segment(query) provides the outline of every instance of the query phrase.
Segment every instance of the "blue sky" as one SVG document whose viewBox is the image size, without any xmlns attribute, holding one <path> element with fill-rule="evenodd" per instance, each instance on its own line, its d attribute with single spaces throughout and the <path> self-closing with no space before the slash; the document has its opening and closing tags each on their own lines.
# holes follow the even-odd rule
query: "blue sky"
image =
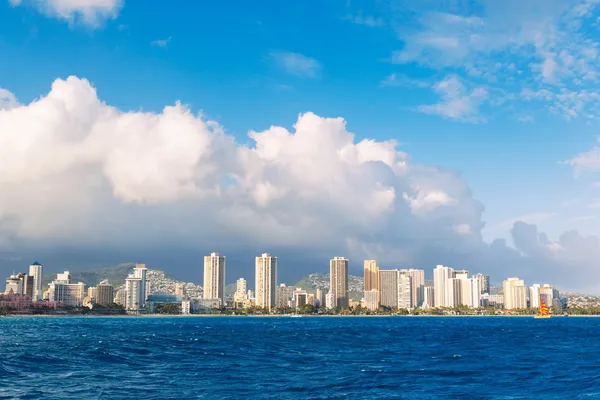
<svg viewBox="0 0 600 400">
<path fill-rule="evenodd" d="M 178 101 L 218 123 L 241 144 L 252 145 L 247 132 L 265 130 L 274 125 L 291 129 L 300 113 L 312 112 L 322 117 L 343 117 L 358 141 L 367 138 L 382 141 L 394 139 L 413 162 L 458 171 L 478 201 L 485 205 L 483 239 L 509 238 L 513 222 L 520 220 L 535 224 L 553 239 L 574 228 L 584 235 L 597 235 L 597 205 L 600 194 L 593 172 L 594 166 L 566 162 L 592 149 L 596 142 L 599 112 L 598 41 L 599 14 L 593 1 L 458 2 L 413 1 L 237 1 L 191 2 L 92 0 L 88 9 L 75 5 L 60 9 L 54 0 L 0 0 L 0 87 L 13 93 L 22 105 L 48 94 L 53 80 L 73 75 L 90 80 L 102 101 L 125 112 L 142 110 L 156 113 Z"/>
</svg>

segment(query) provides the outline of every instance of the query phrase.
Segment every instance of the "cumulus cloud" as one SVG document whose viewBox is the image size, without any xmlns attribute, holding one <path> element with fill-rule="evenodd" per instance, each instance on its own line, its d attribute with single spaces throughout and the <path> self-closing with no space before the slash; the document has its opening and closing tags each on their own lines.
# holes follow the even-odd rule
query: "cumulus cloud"
<svg viewBox="0 0 600 400">
<path fill-rule="evenodd" d="M 0 88 L 0 110 L 2 109 L 6 109 L 16 107 L 19 103 L 15 95 L 6 89 Z"/>
<path fill-rule="evenodd" d="M 14 6 L 29 5 L 35 7 L 46 15 L 60 19 L 72 23 L 80 22 L 93 28 L 97 27 L 105 21 L 109 19 L 113 19 L 117 17 L 120 10 L 123 5 L 124 0 L 9 0 L 10 4 Z"/>
<path fill-rule="evenodd" d="M 315 59 L 299 53 L 276 51 L 270 52 L 270 56 L 277 66 L 289 74 L 299 77 L 312 78 L 317 77 L 321 70 L 321 64 Z"/>
<path fill-rule="evenodd" d="M 151 42 L 151 46 L 159 47 L 164 48 L 168 47 L 168 46 L 172 39 L 172 37 L 167 37 L 169 38 L 155 40 Z"/>
<path fill-rule="evenodd" d="M 39 245 L 84 248 L 101 245 L 108 253 L 136 246 L 147 250 L 183 248 L 195 254 L 199 243 L 223 249 L 293 249 L 311 255 L 311 264 L 295 263 L 293 258 L 286 260 L 285 274 L 296 277 L 327 267 L 313 262 L 317 259 L 343 253 L 357 264 L 366 257 L 374 257 L 390 267 L 411 266 L 429 270 L 439 262 L 491 273 L 497 281 L 510 274 L 568 279 L 573 288 L 579 283 L 570 274 L 591 267 L 579 250 L 595 254 L 597 241 L 567 232 L 557 243 L 543 240 L 515 223 L 516 250 L 499 241 L 488 245 L 481 239 L 483 205 L 474 198 L 466 182 L 453 170 L 413 163 L 408 154 L 399 150 L 396 141 L 356 140 L 343 118 L 324 118 L 309 112 L 300 115 L 292 129 L 278 126 L 249 133 L 251 145 L 240 145 L 218 124 L 178 103 L 157 113 L 118 110 L 100 100 L 94 87 L 85 79 L 71 77 L 53 82 L 50 92 L 29 104 L 0 109 L 0 249 Z"/>
<path fill-rule="evenodd" d="M 457 76 L 451 75 L 434 85 L 434 90 L 441 96 L 442 102 L 431 105 L 423 105 L 418 108 L 421 112 L 429 114 L 435 114 L 449 119 L 476 123 L 481 122 L 485 122 L 485 118 L 479 115 L 480 104 L 488 98 L 488 91 L 482 87 L 478 87 L 468 90 Z"/>
</svg>

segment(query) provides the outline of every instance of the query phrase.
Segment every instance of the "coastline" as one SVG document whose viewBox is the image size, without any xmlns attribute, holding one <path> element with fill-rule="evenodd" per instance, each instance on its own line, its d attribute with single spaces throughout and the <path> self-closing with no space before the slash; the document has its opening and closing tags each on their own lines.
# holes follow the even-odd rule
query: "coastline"
<svg viewBox="0 0 600 400">
<path fill-rule="evenodd" d="M 317 315 L 302 315 L 290 314 L 274 315 L 270 314 L 266 315 L 234 315 L 212 314 L 199 314 L 179 315 L 157 314 L 135 315 L 47 315 L 43 314 L 39 315 L 29 315 L 23 314 L 21 315 L 7 315 L 1 317 L 16 318 L 50 318 L 54 317 L 59 318 L 150 318 L 210 318 L 214 317 L 223 318 L 293 318 L 311 318 L 315 317 L 322 318 L 388 318 L 396 317 L 405 318 L 463 318 L 468 317 L 517 318 L 533 318 L 535 315 Z M 581 317 L 600 317 L 600 315 L 553 315 L 552 318 Z"/>
</svg>

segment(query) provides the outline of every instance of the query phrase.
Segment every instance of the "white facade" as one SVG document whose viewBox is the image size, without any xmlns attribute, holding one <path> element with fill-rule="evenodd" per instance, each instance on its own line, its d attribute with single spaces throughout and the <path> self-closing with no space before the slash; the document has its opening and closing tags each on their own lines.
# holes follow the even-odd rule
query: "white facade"
<svg viewBox="0 0 600 400">
<path fill-rule="evenodd" d="M 33 277 L 33 283 L 34 287 L 32 300 L 36 301 L 41 301 L 43 296 L 42 289 L 43 269 L 43 265 L 36 261 L 30 265 L 29 272 L 29 276 Z"/>
<path fill-rule="evenodd" d="M 413 299 L 413 295 L 412 276 L 402 273 L 402 271 L 398 271 L 398 280 L 397 278 L 398 286 L 398 299 L 397 308 L 402 309 L 412 309 L 414 306 Z"/>
<path fill-rule="evenodd" d="M 335 257 L 330 260 L 330 293 L 334 294 L 336 307 L 343 308 L 349 308 L 348 287 L 348 260 L 343 257 Z"/>
<path fill-rule="evenodd" d="M 63 306 L 79 307 L 82 306 L 85 295 L 85 284 L 81 282 L 75 284 L 70 282 L 70 275 L 68 271 L 61 274 L 57 274 L 57 279 L 50 283 L 48 291 L 49 293 L 49 301 L 61 302 Z"/>
<path fill-rule="evenodd" d="M 189 315 L 191 312 L 191 301 L 189 300 L 183 300 L 181 305 L 182 315 Z"/>
<path fill-rule="evenodd" d="M 226 260 L 225 256 L 221 256 L 217 253 L 213 252 L 210 256 L 204 256 L 204 282 L 203 299 L 219 299 L 221 305 L 225 305 L 225 278 Z"/>
<path fill-rule="evenodd" d="M 463 296 L 461 300 L 462 304 L 472 308 L 479 308 L 481 305 L 481 292 L 482 292 L 480 279 L 476 277 L 471 278 L 463 280 L 462 284 L 463 286 L 462 290 Z"/>
<path fill-rule="evenodd" d="M 447 267 L 442 265 L 438 265 L 434 270 L 434 307 L 448 307 L 446 304 L 446 292 L 447 280 L 454 278 L 453 270 L 454 271 L 451 267 Z"/>
<path fill-rule="evenodd" d="M 539 308 L 540 306 L 540 285 L 538 284 L 533 284 L 529 289 L 529 297 L 530 307 L 535 308 Z"/>
<path fill-rule="evenodd" d="M 448 278 L 446 282 L 445 290 L 444 307 L 452 308 L 461 305 L 462 291 L 462 284 L 463 279 L 453 278 Z"/>
<path fill-rule="evenodd" d="M 424 284 L 425 280 L 424 275 L 424 271 L 415 269 L 403 269 L 399 270 L 400 274 L 409 276 L 411 278 L 412 292 L 412 298 L 411 302 L 413 307 L 418 307 L 423 303 L 424 299 Z"/>
<path fill-rule="evenodd" d="M 434 288 L 432 287 L 428 286 L 424 287 L 424 300 L 422 306 L 425 309 L 433 307 L 435 307 L 434 292 Z"/>
<path fill-rule="evenodd" d="M 6 284 L 5 293 L 8 294 L 12 291 L 14 294 L 18 294 L 19 295 L 23 294 L 22 281 L 17 277 L 18 276 L 13 274 L 8 278 L 6 280 Z"/>
<path fill-rule="evenodd" d="M 504 307 L 506 309 L 527 308 L 527 301 L 528 289 L 525 285 L 523 280 L 513 277 L 503 281 Z"/>
<path fill-rule="evenodd" d="M 366 308 L 372 311 L 376 310 L 379 308 L 378 301 L 378 291 L 377 289 L 373 289 L 364 292 L 365 308 Z"/>
<path fill-rule="evenodd" d="M 320 288 L 317 288 L 316 291 L 315 302 L 315 306 L 318 307 L 326 307 L 326 292 Z"/>
<path fill-rule="evenodd" d="M 267 253 L 263 253 L 260 257 L 256 257 L 255 274 L 256 284 L 255 288 L 256 292 L 255 301 L 256 306 L 271 309 L 276 306 L 276 293 L 277 271 L 277 258 Z"/>
<path fill-rule="evenodd" d="M 490 276 L 479 273 L 472 276 L 475 278 L 479 280 L 480 281 L 481 289 L 481 293 L 490 293 L 490 288 L 489 277 Z"/>
<path fill-rule="evenodd" d="M 248 299 L 247 286 L 247 282 L 244 278 L 239 278 L 236 282 L 236 291 L 234 294 L 234 305 L 236 308 L 243 307 L 243 303 Z"/>
<path fill-rule="evenodd" d="M 454 270 L 453 273 L 453 277 L 457 279 L 468 279 L 468 271 L 466 270 Z"/>
<path fill-rule="evenodd" d="M 326 296 L 326 307 L 329 309 L 334 309 L 336 308 L 335 297 L 333 293 L 329 292 Z"/>
<path fill-rule="evenodd" d="M 126 298 L 125 307 L 128 312 L 136 313 L 141 311 L 146 307 L 147 291 L 147 280 L 146 282 L 147 270 L 145 264 L 136 264 L 132 274 L 130 274 L 126 280 Z"/>
</svg>

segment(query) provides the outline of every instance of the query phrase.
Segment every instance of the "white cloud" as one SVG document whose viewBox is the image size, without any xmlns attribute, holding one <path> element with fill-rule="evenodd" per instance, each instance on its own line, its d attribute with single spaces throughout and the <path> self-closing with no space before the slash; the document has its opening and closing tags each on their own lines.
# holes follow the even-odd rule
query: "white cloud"
<svg viewBox="0 0 600 400">
<path fill-rule="evenodd" d="M 96 28 L 106 20 L 116 18 L 123 4 L 124 0 L 8 0 L 12 6 L 31 5 L 35 7 L 45 14 L 49 16 L 64 20 L 72 24 L 78 22 Z"/>
<path fill-rule="evenodd" d="M 6 89 L 0 88 L 0 110 L 5 109 L 11 108 L 15 107 L 19 105 L 19 103 L 17 99 L 14 95 L 14 94 L 7 90 Z"/>
<path fill-rule="evenodd" d="M 344 17 L 344 19 L 358 25 L 364 25 L 370 27 L 380 27 L 385 25 L 384 21 L 380 18 L 376 18 L 368 15 L 364 17 L 361 13 L 356 15 L 348 15 Z"/>
<path fill-rule="evenodd" d="M 172 38 L 170 35 L 169 37 L 165 39 L 155 40 L 151 42 L 151 45 L 157 47 L 163 48 L 167 48 L 172 39 Z"/>
<path fill-rule="evenodd" d="M 555 216 L 555 213 L 543 212 L 539 212 L 537 213 L 533 213 L 522 215 L 518 217 L 508 219 L 499 223 L 492 227 L 492 229 L 498 229 L 507 230 L 513 227 L 515 223 L 519 222 L 523 222 L 529 224 L 538 225 L 549 220 Z"/>
<path fill-rule="evenodd" d="M 421 80 L 413 79 L 404 75 L 393 73 L 386 77 L 381 81 L 380 86 L 385 87 L 396 87 L 400 86 L 405 87 L 416 87 L 425 88 L 431 86 L 428 82 Z"/>
<path fill-rule="evenodd" d="M 449 119 L 474 123 L 485 122 L 485 118 L 479 115 L 479 110 L 480 106 L 488 97 L 488 90 L 482 87 L 477 87 L 469 91 L 456 75 L 452 75 L 439 82 L 434 86 L 434 90 L 441 96 L 442 100 L 440 103 L 429 105 L 423 105 L 419 107 L 419 111 L 429 114 L 435 114 Z"/>
<path fill-rule="evenodd" d="M 566 161 L 566 163 L 574 167 L 574 168 L 577 173 L 588 172 L 596 172 L 600 171 L 600 146 L 595 146 L 589 150 L 585 152 L 581 153 Z M 600 138 L 598 140 L 600 143 Z"/>
<path fill-rule="evenodd" d="M 219 125 L 179 104 L 166 107 L 161 113 L 125 112 L 102 102 L 88 81 L 74 77 L 55 81 L 50 92 L 33 102 L 0 111 L 0 246 L 67 245 L 75 249 L 100 244 L 104 250 L 136 246 L 148 249 L 177 246 L 197 249 L 198 243 L 235 248 L 295 248 L 311 254 L 344 254 L 356 261 L 374 255 L 384 265 L 409 265 L 430 270 L 438 262 L 494 274 L 496 281 L 508 275 L 564 280 L 565 288 L 600 284 L 600 279 L 576 280 L 574 273 L 589 273 L 600 252 L 596 239 L 568 232 L 554 243 L 526 224 L 515 222 L 513 228 L 516 251 L 499 240 L 488 245 L 481 240 L 483 206 L 473 198 L 468 186 L 458 173 L 439 167 L 416 164 L 391 141 L 356 140 L 343 118 L 324 118 L 311 113 L 300 114 L 292 130 L 277 126 L 258 132 L 250 132 L 251 146 L 237 144 Z M 322 269 L 316 265 L 299 266 L 290 259 L 288 268 L 300 268 L 304 273 Z"/>
<path fill-rule="evenodd" d="M 270 56 L 279 68 L 292 75 L 300 77 L 313 78 L 317 77 L 321 70 L 321 64 L 315 59 L 299 53 L 271 51 Z"/>
</svg>

